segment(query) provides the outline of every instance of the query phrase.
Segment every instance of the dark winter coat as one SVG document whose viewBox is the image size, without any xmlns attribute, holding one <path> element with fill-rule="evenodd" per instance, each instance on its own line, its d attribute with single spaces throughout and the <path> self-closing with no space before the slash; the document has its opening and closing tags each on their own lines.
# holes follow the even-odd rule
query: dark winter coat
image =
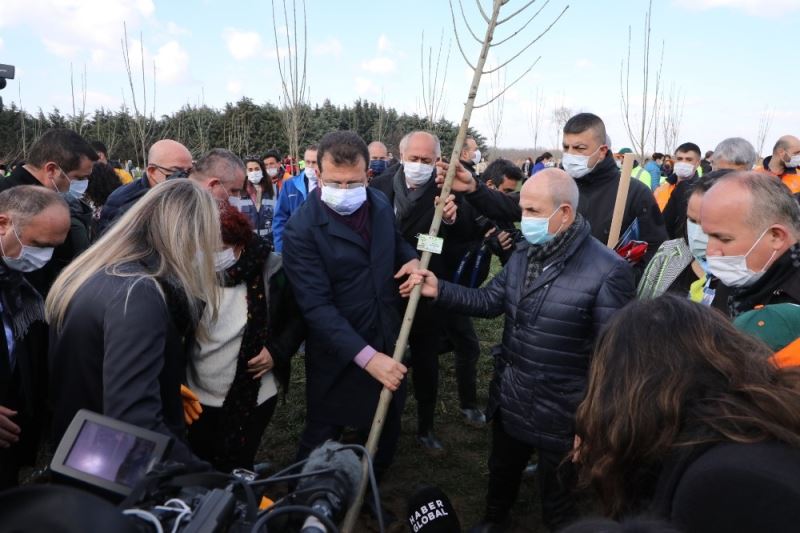
<svg viewBox="0 0 800 533">
<path fill-rule="evenodd" d="M 151 189 L 146 173 L 144 176 L 128 184 L 116 189 L 110 194 L 102 208 L 100 217 L 97 227 L 97 233 L 98 237 L 102 236 L 126 211 Z"/>
<path fill-rule="evenodd" d="M 504 430 L 513 437 L 534 446 L 561 452 L 571 449 L 574 435 L 574 416 L 578 405 L 584 397 L 593 342 L 612 315 L 635 296 L 635 286 L 631 268 L 625 261 L 591 236 L 589 227 L 584 227 L 572 244 L 527 287 L 523 289 L 528 265 L 528 244 L 520 245 L 502 271 L 482 289 L 468 289 L 445 282 L 440 282 L 438 305 L 472 316 L 492 317 L 505 314 L 501 353 L 496 359 L 487 412 L 491 418 L 499 409 Z"/>
<path fill-rule="evenodd" d="M 369 245 L 352 229 L 329 213 L 318 194 L 311 194 L 288 221 L 283 236 L 283 263 L 297 302 L 309 328 L 306 343 L 306 389 L 308 416 L 309 420 L 337 425 L 363 427 L 371 423 L 382 387 L 380 383 L 354 362 L 356 355 L 368 345 L 379 352 L 391 354 L 400 326 L 398 286 L 393 276 L 401 266 L 418 256 L 396 229 L 394 211 L 383 194 L 372 188 L 367 188 L 371 237 Z M 402 409 L 401 399 L 394 399 L 393 406 Z"/>
<path fill-rule="evenodd" d="M 82 407 L 128 423 L 175 437 L 170 459 L 186 463 L 198 462 L 184 441 L 185 428 L 180 386 L 184 378 L 188 339 L 193 338 L 193 325 L 186 327 L 187 317 L 176 314 L 175 306 L 166 302 L 155 281 L 134 276 L 120 276 L 101 271 L 94 275 L 78 289 L 67 310 L 60 331 L 53 324 L 50 333 L 49 361 L 51 369 L 51 388 L 54 406 L 53 443 L 57 444 L 77 411 Z M 143 265 L 131 264 L 123 267 L 132 274 L 145 271 Z"/>
</svg>

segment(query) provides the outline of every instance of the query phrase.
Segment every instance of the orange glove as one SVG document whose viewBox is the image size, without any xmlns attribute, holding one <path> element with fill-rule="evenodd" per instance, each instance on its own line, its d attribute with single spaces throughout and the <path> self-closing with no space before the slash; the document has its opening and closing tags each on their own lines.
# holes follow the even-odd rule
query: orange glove
<svg viewBox="0 0 800 533">
<path fill-rule="evenodd" d="M 182 384 L 180 390 L 182 398 L 184 411 L 184 415 L 186 426 L 190 425 L 195 421 L 199 419 L 202 409 L 199 399 L 189 388 Z"/>
</svg>

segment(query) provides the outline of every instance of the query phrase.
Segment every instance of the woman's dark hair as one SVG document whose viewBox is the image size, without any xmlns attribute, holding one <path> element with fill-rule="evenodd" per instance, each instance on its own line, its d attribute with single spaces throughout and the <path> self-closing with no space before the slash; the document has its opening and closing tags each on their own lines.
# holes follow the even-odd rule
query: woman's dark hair
<svg viewBox="0 0 800 533">
<path fill-rule="evenodd" d="M 254 237 L 253 228 L 252 224 L 248 217 L 232 206 L 228 201 L 223 202 L 219 202 L 221 233 L 223 243 L 230 246 L 245 245 Z"/>
<path fill-rule="evenodd" d="M 615 517 L 634 510 L 642 498 L 652 494 L 654 481 L 665 459 L 674 452 L 695 446 L 723 442 L 751 443 L 772 440 L 800 448 L 800 368 L 777 369 L 769 360 L 773 352 L 758 340 L 737 330 L 722 314 L 687 299 L 666 295 L 656 299 L 633 302 L 618 312 L 597 341 L 590 370 L 587 394 L 577 411 L 575 432 L 582 441 L 572 456 L 580 465 L 580 480 L 584 486 L 591 485 L 598 491 L 608 513 Z"/>
<path fill-rule="evenodd" d="M 89 183 L 85 194 L 95 207 L 103 206 L 111 193 L 122 185 L 119 177 L 113 168 L 108 164 L 97 162 L 93 164 L 92 172 L 89 177 Z"/>
<path fill-rule="evenodd" d="M 262 159 L 252 155 L 245 157 L 245 168 L 248 163 L 257 163 L 262 173 L 262 180 L 260 184 L 264 195 L 268 198 L 272 199 L 275 195 L 272 180 L 268 178 L 264 164 Z"/>
</svg>

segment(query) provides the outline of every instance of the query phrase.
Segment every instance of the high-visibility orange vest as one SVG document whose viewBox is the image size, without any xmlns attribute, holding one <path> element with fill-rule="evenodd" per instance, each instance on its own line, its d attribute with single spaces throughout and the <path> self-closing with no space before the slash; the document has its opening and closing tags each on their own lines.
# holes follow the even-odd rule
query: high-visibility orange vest
<svg viewBox="0 0 800 533">
<path fill-rule="evenodd" d="M 658 187 L 654 192 L 654 195 L 660 210 L 663 212 L 666 206 L 676 185 L 665 182 Z"/>
</svg>

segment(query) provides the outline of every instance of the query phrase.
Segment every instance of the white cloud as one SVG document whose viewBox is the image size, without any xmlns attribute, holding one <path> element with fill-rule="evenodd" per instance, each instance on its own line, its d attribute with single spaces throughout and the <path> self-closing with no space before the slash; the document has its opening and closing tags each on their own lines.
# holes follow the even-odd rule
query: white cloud
<svg viewBox="0 0 800 533">
<path fill-rule="evenodd" d="M 391 43 L 388 38 L 385 34 L 380 34 L 378 41 L 378 50 L 382 52 L 387 51 L 391 49 Z"/>
<path fill-rule="evenodd" d="M 178 42 L 173 40 L 160 47 L 154 59 L 156 67 L 156 79 L 167 84 L 177 84 L 188 80 L 188 75 L 189 55 L 183 47 Z"/>
<path fill-rule="evenodd" d="M 789 11 L 793 11 L 800 10 L 800 1 L 796 0 L 675 0 L 674 2 L 677 6 L 687 8 L 692 10 L 701 11 L 719 8 L 726 8 L 742 10 L 748 14 L 764 16 L 779 16 Z"/>
<path fill-rule="evenodd" d="M 376 74 L 383 74 L 393 72 L 396 67 L 394 60 L 384 57 L 378 57 L 366 61 L 362 63 L 362 69 L 368 72 Z"/>
<path fill-rule="evenodd" d="M 332 38 L 325 41 L 320 42 L 314 45 L 311 53 L 315 56 L 329 56 L 339 57 L 343 49 L 341 42 L 336 38 Z"/>
<path fill-rule="evenodd" d="M 594 66 L 593 64 L 589 59 L 585 58 L 581 58 L 576 61 L 576 65 L 575 66 L 580 69 L 586 69 L 591 68 Z"/>
<path fill-rule="evenodd" d="M 51 0 L 1 0 L 0 5 L 0 27 L 28 27 L 32 35 L 40 37 L 48 50 L 59 56 L 73 56 L 84 49 L 113 49 L 118 51 L 123 22 L 127 22 L 129 32 L 133 34 L 142 22 L 152 17 L 155 7 L 152 0 L 116 0 L 112 3 L 105 0 L 76 0 L 55 2 Z"/>
<path fill-rule="evenodd" d="M 188 36 L 192 33 L 187 29 L 178 25 L 171 21 L 167 23 L 167 33 L 172 36 Z"/>
<path fill-rule="evenodd" d="M 262 47 L 262 43 L 260 34 L 254 31 L 239 30 L 234 28 L 226 28 L 223 32 L 223 38 L 231 55 L 238 61 L 240 61 L 254 57 L 258 54 Z"/>
<path fill-rule="evenodd" d="M 367 78 L 357 77 L 355 80 L 355 89 L 358 95 L 377 94 L 377 87 L 373 81 Z"/>
<path fill-rule="evenodd" d="M 241 94 L 242 90 L 242 82 L 237 80 L 230 80 L 226 86 L 227 91 L 233 95 L 237 95 Z"/>
<path fill-rule="evenodd" d="M 2 38 L 0 36 L 0 50 L 1 52 L 4 46 L 4 42 Z"/>
<path fill-rule="evenodd" d="M 87 90 L 86 96 L 87 104 L 87 109 L 96 109 L 102 107 L 108 109 L 112 109 L 117 107 L 121 104 L 119 97 L 114 97 L 105 93 L 95 91 Z"/>
</svg>

